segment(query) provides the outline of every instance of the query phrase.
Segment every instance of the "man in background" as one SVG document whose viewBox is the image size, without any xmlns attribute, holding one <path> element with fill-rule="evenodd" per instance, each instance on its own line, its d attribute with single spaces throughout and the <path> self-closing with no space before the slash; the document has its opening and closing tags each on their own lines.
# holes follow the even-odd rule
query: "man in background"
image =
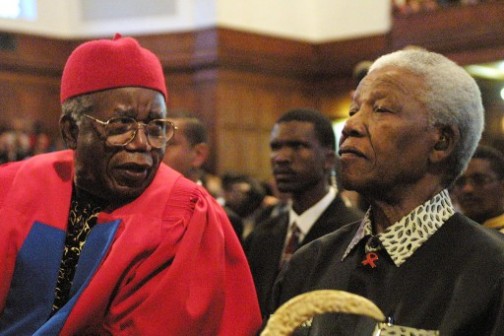
<svg viewBox="0 0 504 336">
<path fill-rule="evenodd" d="M 453 194 L 461 212 L 470 218 L 486 227 L 498 230 L 504 234 L 504 155 L 496 149 L 488 146 L 480 145 L 476 150 L 470 161 L 465 171 L 456 181 L 453 190 Z"/>
<path fill-rule="evenodd" d="M 289 210 L 263 222 L 247 237 L 244 246 L 254 279 L 261 309 L 265 315 L 269 303 L 274 282 L 281 269 L 286 266 L 295 250 L 301 246 L 348 223 L 360 220 L 363 215 L 359 210 L 346 206 L 335 186 L 330 183 L 332 173 L 335 169 L 335 135 L 330 120 L 317 111 L 306 109 L 296 109 L 287 112 L 277 120 L 272 130 L 270 140 L 270 157 L 274 179 L 277 187 L 280 192 L 289 194 L 291 199 Z"/>
<path fill-rule="evenodd" d="M 207 184 L 210 175 L 206 173 L 203 167 L 208 158 L 209 154 L 208 134 L 207 129 L 201 120 L 188 113 L 182 112 L 171 113 L 169 120 L 174 123 L 177 129 L 173 137 L 167 144 L 163 162 L 172 168 L 183 174 L 187 178 L 206 188 L 207 190 L 212 188 Z M 235 213 L 232 209 L 225 205 L 224 208 L 240 241 L 242 240 L 243 229 L 243 225 L 241 217 Z"/>
<path fill-rule="evenodd" d="M 204 171 L 202 167 L 206 161 L 209 155 L 209 150 L 207 130 L 204 124 L 197 118 L 185 112 L 174 112 L 169 114 L 168 119 L 175 124 L 177 131 L 171 140 L 168 142 L 163 161 L 171 167 L 179 172 L 192 181 L 202 184 L 202 179 L 204 175 Z"/>
<path fill-rule="evenodd" d="M 260 215 L 265 208 L 267 196 L 263 187 L 257 179 L 247 174 L 233 173 L 225 173 L 222 177 L 223 197 L 225 206 L 230 208 L 234 212 L 241 218 L 243 225 L 243 229 L 242 238 L 244 239 L 255 229 L 257 222 L 257 216 Z"/>
</svg>

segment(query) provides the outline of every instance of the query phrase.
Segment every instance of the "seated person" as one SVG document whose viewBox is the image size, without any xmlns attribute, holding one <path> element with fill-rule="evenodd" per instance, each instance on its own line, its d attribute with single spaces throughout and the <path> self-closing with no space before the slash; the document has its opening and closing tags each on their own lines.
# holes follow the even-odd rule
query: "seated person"
<svg viewBox="0 0 504 336">
<path fill-rule="evenodd" d="M 293 255 L 285 271 L 280 274 L 276 283 L 269 312 L 273 312 L 283 303 L 299 294 L 320 289 L 342 290 L 360 295 L 374 302 L 393 324 L 416 329 L 438 331 L 440 335 L 461 336 L 473 335 L 484 336 L 504 335 L 504 236 L 479 224 L 455 211 L 447 190 L 466 167 L 480 139 L 484 123 L 484 117 L 480 91 L 476 83 L 464 69 L 442 55 L 418 49 L 398 51 L 381 57 L 374 62 L 365 78 L 359 84 L 350 107 L 350 116 L 343 129 L 339 149 L 341 161 L 341 180 L 344 188 L 357 191 L 371 204 L 363 221 L 345 226 L 302 247 Z M 297 332 L 303 335 L 371 335 L 375 322 L 360 316 L 337 314 L 316 315 Z"/>
<path fill-rule="evenodd" d="M 94 40 L 80 45 L 70 56 L 65 66 L 61 83 L 62 114 L 59 126 L 69 150 L 37 155 L 30 159 L 0 166 L 0 335 L 251 335 L 260 325 L 260 315 L 252 278 L 244 254 L 225 214 L 210 195 L 177 172 L 161 163 L 167 141 L 173 136 L 174 126 L 166 117 L 167 91 L 162 67 L 158 58 L 134 39 L 117 36 L 112 40 Z"/>
</svg>

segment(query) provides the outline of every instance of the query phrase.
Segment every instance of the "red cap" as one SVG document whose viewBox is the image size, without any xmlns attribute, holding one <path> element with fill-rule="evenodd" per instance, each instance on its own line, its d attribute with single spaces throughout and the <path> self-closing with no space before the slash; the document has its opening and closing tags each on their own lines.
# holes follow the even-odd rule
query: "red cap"
<svg viewBox="0 0 504 336">
<path fill-rule="evenodd" d="M 124 87 L 142 87 L 160 91 L 167 100 L 167 90 L 163 70 L 159 59 L 155 54 L 139 45 L 138 41 L 130 37 L 123 38 L 117 33 L 113 40 L 97 40 L 86 42 L 76 48 L 67 60 L 62 76 L 60 98 L 62 103 L 69 98 L 103 90 Z"/>
</svg>

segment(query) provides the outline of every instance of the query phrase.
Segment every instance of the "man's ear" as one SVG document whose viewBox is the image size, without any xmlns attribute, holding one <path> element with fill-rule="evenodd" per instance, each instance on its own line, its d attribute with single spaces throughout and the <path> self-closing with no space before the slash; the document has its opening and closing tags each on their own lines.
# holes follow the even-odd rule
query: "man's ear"
<svg viewBox="0 0 504 336">
<path fill-rule="evenodd" d="M 59 123 L 61 135 L 67 147 L 71 149 L 76 149 L 77 145 L 78 134 L 79 128 L 75 119 L 69 115 L 63 115 L 60 119 Z"/>
<path fill-rule="evenodd" d="M 437 129 L 435 136 L 435 141 L 429 158 L 431 162 L 435 163 L 440 162 L 444 160 L 451 155 L 456 145 L 460 139 L 460 133 L 458 129 L 451 126 L 444 126 Z"/>
<path fill-rule="evenodd" d="M 209 153 L 209 148 L 208 144 L 204 143 L 199 143 L 194 146 L 194 150 L 195 154 L 193 161 L 193 167 L 196 168 L 200 168 L 206 161 L 208 157 Z"/>
</svg>

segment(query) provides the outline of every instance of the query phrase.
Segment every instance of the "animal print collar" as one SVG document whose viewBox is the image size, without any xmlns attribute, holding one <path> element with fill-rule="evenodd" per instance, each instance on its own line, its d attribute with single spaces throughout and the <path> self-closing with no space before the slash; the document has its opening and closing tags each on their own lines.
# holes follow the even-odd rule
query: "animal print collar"
<svg viewBox="0 0 504 336">
<path fill-rule="evenodd" d="M 363 239 L 369 240 L 369 238 L 374 236 L 392 259 L 395 265 L 399 267 L 449 219 L 455 212 L 448 191 L 445 189 L 423 204 L 420 205 L 399 221 L 390 226 L 383 232 L 373 236 L 371 217 L 371 207 L 367 212 L 357 232 L 347 248 L 342 258 L 343 261 L 355 246 Z"/>
</svg>

